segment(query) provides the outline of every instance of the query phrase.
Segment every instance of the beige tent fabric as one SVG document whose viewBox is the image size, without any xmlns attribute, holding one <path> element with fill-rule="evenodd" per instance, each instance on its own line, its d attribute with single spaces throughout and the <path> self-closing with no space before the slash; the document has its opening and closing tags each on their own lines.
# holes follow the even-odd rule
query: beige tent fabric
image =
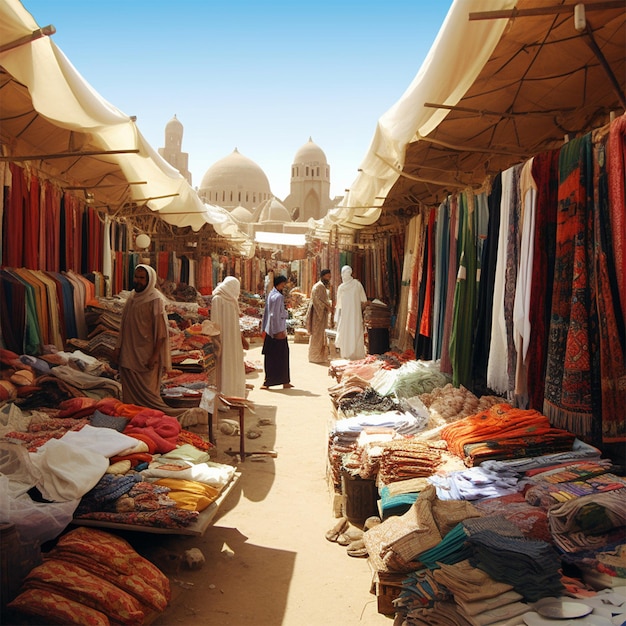
<svg viewBox="0 0 626 626">
<path fill-rule="evenodd" d="M 578 32 L 574 26 L 574 7 L 579 0 L 554 0 L 549 7 L 534 0 L 455 0 L 432 48 L 412 83 L 394 106 L 379 119 L 371 145 L 360 167 L 360 171 L 341 207 L 329 213 L 326 226 L 337 225 L 358 229 L 375 223 L 383 211 L 438 205 L 447 195 L 469 187 L 476 189 L 488 186 L 490 177 L 543 151 L 560 147 L 566 135 L 576 136 L 608 123 L 609 112 L 623 113 L 626 87 L 626 13 L 623 2 L 585 3 L 587 31 Z M 614 77 L 610 77 L 593 49 L 595 43 Z M 516 16 L 493 17 L 494 12 L 516 9 Z"/>
<path fill-rule="evenodd" d="M 229 239 L 243 256 L 254 254 L 254 244 L 238 227 L 227 211 L 219 207 L 205 205 L 183 176 L 152 148 L 142 135 L 135 121 L 104 99 L 87 83 L 50 37 L 42 37 L 26 43 L 9 47 L 39 29 L 39 25 L 18 0 L 4 0 L 0 4 L 0 41 L 7 49 L 0 53 L 0 87 L 2 94 L 2 141 L 10 147 L 10 157 L 18 160 L 27 156 L 44 156 L 49 158 L 33 159 L 44 173 L 70 185 L 81 185 L 94 194 L 96 202 L 116 212 L 125 207 L 137 209 L 145 206 L 166 222 L 181 227 L 189 226 L 196 231 L 208 223 L 213 225 L 217 233 Z M 72 181 L 65 180 L 65 172 L 71 164 Z M 61 153 L 70 153 L 67 158 L 58 158 Z"/>
</svg>

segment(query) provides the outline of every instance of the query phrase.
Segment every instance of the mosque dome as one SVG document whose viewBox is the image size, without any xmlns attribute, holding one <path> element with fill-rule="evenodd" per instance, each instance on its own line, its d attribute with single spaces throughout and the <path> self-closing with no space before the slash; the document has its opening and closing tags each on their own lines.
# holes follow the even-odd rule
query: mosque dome
<svg viewBox="0 0 626 626">
<path fill-rule="evenodd" d="M 271 197 L 262 207 L 259 213 L 257 221 L 258 223 L 269 222 L 291 222 L 292 220 L 288 210 L 276 197 Z"/>
<path fill-rule="evenodd" d="M 311 136 L 306 144 L 304 144 L 297 152 L 294 158 L 293 164 L 305 163 L 327 164 L 326 156 L 324 152 L 317 144 L 313 142 Z"/>
<path fill-rule="evenodd" d="M 268 178 L 261 168 L 253 161 L 243 155 L 236 148 L 231 154 L 219 160 L 210 167 L 203 176 L 199 189 L 199 193 L 207 202 L 221 206 L 241 206 L 247 209 L 251 209 L 270 198 L 271 192 Z"/>
<path fill-rule="evenodd" d="M 253 221 L 253 216 L 251 212 L 243 206 L 240 205 L 231 211 L 230 210 L 230 215 L 236 220 L 242 223 L 248 224 Z"/>
</svg>

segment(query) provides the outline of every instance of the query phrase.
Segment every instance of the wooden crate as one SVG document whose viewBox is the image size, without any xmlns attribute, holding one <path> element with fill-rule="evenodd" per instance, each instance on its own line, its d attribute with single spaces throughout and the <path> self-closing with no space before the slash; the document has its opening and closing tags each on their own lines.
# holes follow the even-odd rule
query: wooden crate
<svg viewBox="0 0 626 626">
<path fill-rule="evenodd" d="M 406 576 L 403 574 L 399 574 L 386 572 L 374 571 L 372 582 L 371 592 L 375 594 L 377 598 L 377 607 L 378 613 L 386 615 L 394 615 L 396 611 L 392 601 L 399 597 L 402 590 L 402 582 Z M 370 567 L 372 565 L 370 560 Z"/>
</svg>

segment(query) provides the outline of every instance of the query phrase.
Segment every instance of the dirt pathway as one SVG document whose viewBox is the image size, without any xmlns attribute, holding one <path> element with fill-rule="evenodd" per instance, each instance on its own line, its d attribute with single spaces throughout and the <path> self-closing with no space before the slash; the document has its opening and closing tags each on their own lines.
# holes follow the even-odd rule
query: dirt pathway
<svg viewBox="0 0 626 626">
<path fill-rule="evenodd" d="M 310 364 L 307 359 L 308 345 L 290 342 L 292 389 L 259 390 L 264 372 L 253 372 L 247 381 L 255 386 L 248 398 L 255 403 L 255 415 L 246 412 L 246 428 L 255 427 L 260 419 L 271 424 L 258 427 L 262 434 L 260 438 L 246 441 L 247 450 L 276 450 L 277 457 L 249 458 L 237 466 L 242 476 L 220 508 L 213 523 L 201 537 L 154 535 L 141 537 L 166 559 L 168 554 L 180 554 L 192 547 L 200 548 L 206 560 L 204 567 L 195 571 L 162 562 L 162 569 L 168 567 L 175 596 L 170 608 L 153 622 L 157 625 L 282 626 L 391 625 L 393 620 L 378 613 L 376 597 L 370 593 L 371 573 L 366 560 L 348 556 L 344 547 L 325 539 L 325 534 L 336 522 L 326 478 L 327 426 L 332 412 L 327 390 L 335 381 L 329 377 L 327 366 Z M 238 449 L 238 438 L 222 435 L 217 428 L 218 462 L 232 462 L 225 449 Z M 257 343 L 251 346 L 246 358 L 262 365 L 261 345 Z M 237 415 L 232 412 L 216 416 L 235 419 Z"/>
</svg>

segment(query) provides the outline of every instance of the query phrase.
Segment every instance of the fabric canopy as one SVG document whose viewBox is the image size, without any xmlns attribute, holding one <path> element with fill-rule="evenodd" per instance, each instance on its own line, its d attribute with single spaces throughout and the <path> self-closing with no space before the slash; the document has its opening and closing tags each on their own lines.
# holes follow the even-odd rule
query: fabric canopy
<svg viewBox="0 0 626 626">
<path fill-rule="evenodd" d="M 206 224 L 212 224 L 220 235 L 231 238 L 245 255 L 254 248 L 248 237 L 238 229 L 228 212 L 204 205 L 196 192 L 178 171 L 166 162 L 146 141 L 134 120 L 103 99 L 84 79 L 49 37 L 32 38 L 31 34 L 39 30 L 39 26 L 18 0 L 3 0 L 0 4 L 0 89 L 2 104 L 0 119 L 0 136 L 4 145 L 3 159 L 32 165 L 66 187 L 73 187 L 109 213 L 128 216 L 148 209 L 170 224 L 180 227 L 190 227 L 196 231 Z"/>
<path fill-rule="evenodd" d="M 379 119 L 373 139 L 356 178 L 341 206 L 330 213 L 323 225 L 327 229 L 335 225 L 358 229 L 374 224 L 383 211 L 435 205 L 452 192 L 486 185 L 493 175 L 540 152 L 561 146 L 565 135 L 575 136 L 608 122 L 610 111 L 624 111 L 626 30 L 624 1 L 585 2 L 586 28 L 578 32 L 574 25 L 574 6 L 581 0 L 455 0 L 433 45 L 414 80 L 396 104 Z"/>
</svg>

